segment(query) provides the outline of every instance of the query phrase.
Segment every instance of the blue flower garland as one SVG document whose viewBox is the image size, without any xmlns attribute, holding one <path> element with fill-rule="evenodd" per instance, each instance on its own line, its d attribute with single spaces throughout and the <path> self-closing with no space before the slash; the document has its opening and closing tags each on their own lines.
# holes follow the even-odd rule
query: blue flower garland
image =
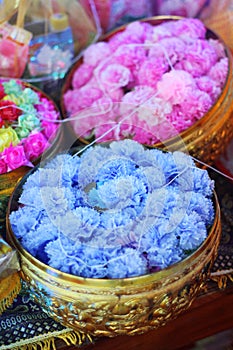
<svg viewBox="0 0 233 350">
<path fill-rule="evenodd" d="M 14 233 L 26 250 L 48 265 L 64 272 L 84 277 L 97 278 L 123 278 L 141 275 L 162 269 L 183 259 L 198 248 L 206 238 L 214 219 L 214 208 L 212 200 L 214 185 L 206 170 L 197 168 L 191 157 L 181 152 L 170 153 L 155 149 L 146 149 L 137 142 L 129 140 L 111 142 L 109 147 L 99 145 L 90 147 L 79 156 L 59 155 L 43 167 L 38 168 L 27 179 L 23 186 L 23 190 L 19 200 L 19 209 L 10 213 L 10 221 Z"/>
</svg>

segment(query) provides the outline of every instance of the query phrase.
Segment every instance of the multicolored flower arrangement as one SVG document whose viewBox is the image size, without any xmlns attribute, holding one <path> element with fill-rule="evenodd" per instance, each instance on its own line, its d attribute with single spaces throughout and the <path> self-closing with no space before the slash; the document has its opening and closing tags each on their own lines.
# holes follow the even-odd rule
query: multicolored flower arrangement
<svg viewBox="0 0 233 350">
<path fill-rule="evenodd" d="M 6 173 L 22 166 L 33 166 L 32 162 L 40 156 L 51 144 L 58 128 L 56 121 L 60 115 L 52 100 L 48 98 L 41 92 L 18 80 L 10 79 L 2 79 L 0 82 L 0 174 Z"/>
<path fill-rule="evenodd" d="M 18 208 L 10 213 L 10 221 L 13 232 L 24 248 L 39 260 L 52 267 L 67 273 L 89 278 L 124 278 L 146 274 L 163 269 L 185 258 L 199 247 L 208 235 L 208 231 L 213 222 L 215 212 L 212 200 L 214 183 L 210 178 L 207 171 L 196 167 L 191 157 L 181 152 L 168 153 L 158 149 L 147 149 L 134 140 L 112 141 L 109 146 L 97 145 L 91 146 L 75 155 L 61 154 L 46 163 L 43 167 L 35 168 L 22 184 L 22 191 L 18 200 Z"/>
<path fill-rule="evenodd" d="M 229 64 L 223 43 L 214 37 L 209 37 L 206 28 L 200 20 L 191 18 L 186 18 L 178 20 L 171 20 L 155 25 L 141 21 L 132 22 L 126 26 L 124 30 L 118 31 L 105 41 L 101 41 L 91 45 L 85 50 L 81 61 L 74 68 L 71 84 L 63 95 L 64 110 L 69 117 L 76 135 L 89 140 L 94 137 L 97 142 L 102 142 L 130 138 L 146 145 L 151 145 L 161 142 L 182 132 L 191 126 L 205 115 L 217 100 L 224 86 L 228 72 Z"/>
</svg>

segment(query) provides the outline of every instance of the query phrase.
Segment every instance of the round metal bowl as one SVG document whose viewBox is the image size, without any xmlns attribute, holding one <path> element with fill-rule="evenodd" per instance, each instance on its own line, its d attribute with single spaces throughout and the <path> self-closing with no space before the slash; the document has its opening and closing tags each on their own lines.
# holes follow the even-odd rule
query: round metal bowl
<svg viewBox="0 0 233 350">
<path fill-rule="evenodd" d="M 160 327 L 176 317 L 190 306 L 205 284 L 209 276 L 212 265 L 216 257 L 221 233 L 220 210 L 216 194 L 214 198 L 215 206 L 215 219 L 206 239 L 196 251 L 185 259 L 165 269 L 146 275 L 136 277 L 119 279 L 99 279 L 85 278 L 63 273 L 41 262 L 35 258 L 24 249 L 16 238 L 11 228 L 9 217 L 12 210 L 16 210 L 18 206 L 18 201 L 24 182 L 27 178 L 28 173 L 16 187 L 9 202 L 7 216 L 7 242 L 18 251 L 21 267 L 21 277 L 26 283 L 31 296 L 41 305 L 44 311 L 61 324 L 71 328 L 91 335 L 112 337 L 119 335 L 130 335 L 141 334 L 152 329 Z"/>
</svg>

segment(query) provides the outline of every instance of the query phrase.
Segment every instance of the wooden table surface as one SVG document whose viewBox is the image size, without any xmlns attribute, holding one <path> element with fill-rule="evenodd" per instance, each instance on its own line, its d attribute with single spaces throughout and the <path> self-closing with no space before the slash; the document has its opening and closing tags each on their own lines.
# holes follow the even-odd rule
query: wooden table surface
<svg viewBox="0 0 233 350">
<path fill-rule="evenodd" d="M 233 282 L 228 282 L 226 288 L 220 290 L 216 282 L 210 281 L 207 285 L 207 290 L 198 296 L 198 298 L 193 302 L 192 306 L 175 320 L 171 321 L 164 326 L 144 334 L 135 336 L 119 336 L 112 338 L 103 338 L 93 339 L 93 343 L 81 346 L 81 349 L 90 350 L 138 350 L 142 349 L 151 350 L 166 350 L 187 349 L 188 346 L 196 341 L 226 330 L 233 328 Z M 77 350 L 77 346 L 65 346 L 63 342 L 59 341 L 56 344 L 58 350 Z"/>
</svg>

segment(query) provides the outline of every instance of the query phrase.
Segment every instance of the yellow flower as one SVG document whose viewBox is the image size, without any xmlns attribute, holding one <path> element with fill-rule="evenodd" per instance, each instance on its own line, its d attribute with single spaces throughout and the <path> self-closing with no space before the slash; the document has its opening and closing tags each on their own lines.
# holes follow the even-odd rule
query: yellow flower
<svg viewBox="0 0 233 350">
<path fill-rule="evenodd" d="M 11 144 L 14 146 L 18 144 L 19 142 L 18 136 L 17 135 L 15 131 L 10 127 L 6 128 L 1 128 L 0 131 L 0 152 L 1 152 L 6 148 L 10 146 Z"/>
<path fill-rule="evenodd" d="M 8 94 L 10 95 L 5 95 L 3 98 L 3 100 L 14 102 L 16 105 L 20 105 L 22 102 L 22 98 L 20 97 L 18 97 L 13 94 Z"/>
</svg>

